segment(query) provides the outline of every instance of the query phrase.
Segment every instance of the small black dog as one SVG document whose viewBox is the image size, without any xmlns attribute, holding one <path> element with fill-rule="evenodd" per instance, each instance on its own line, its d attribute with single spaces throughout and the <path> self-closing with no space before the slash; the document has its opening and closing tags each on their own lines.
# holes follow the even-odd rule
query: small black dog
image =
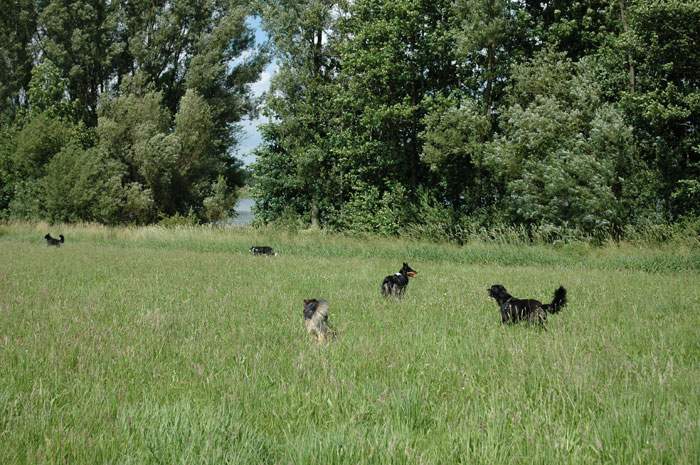
<svg viewBox="0 0 700 465">
<path fill-rule="evenodd" d="M 402 267 L 399 272 L 395 273 L 394 275 L 390 275 L 384 278 L 381 288 L 382 295 L 387 296 L 391 296 L 402 297 L 405 291 L 410 278 L 417 276 L 417 272 L 411 268 L 408 264 L 404 262 Z"/>
<path fill-rule="evenodd" d="M 304 299 L 304 306 L 303 315 L 304 321 L 304 325 L 308 333 L 312 335 L 318 343 L 326 342 L 329 338 L 335 336 L 334 331 L 329 327 L 328 320 L 328 312 L 329 306 L 327 301 L 314 299 Z"/>
<path fill-rule="evenodd" d="M 537 300 L 531 299 L 517 299 L 507 292 L 504 286 L 498 284 L 494 284 L 488 290 L 489 296 L 495 299 L 499 306 L 502 319 L 502 323 L 515 323 L 522 320 L 526 320 L 532 323 L 537 321 L 543 328 L 547 313 L 557 313 L 567 304 L 566 290 L 562 285 L 555 291 L 553 299 L 550 304 L 544 304 Z"/>
<path fill-rule="evenodd" d="M 64 236 L 63 235 L 59 235 L 59 239 L 53 238 L 50 234 L 46 234 L 44 237 L 47 243 L 47 246 L 53 246 L 60 247 L 61 244 L 65 242 Z"/>
<path fill-rule="evenodd" d="M 261 255 L 276 256 L 277 254 L 278 253 L 274 252 L 273 248 L 268 246 L 253 246 L 249 249 L 252 254 L 256 256 Z"/>
</svg>

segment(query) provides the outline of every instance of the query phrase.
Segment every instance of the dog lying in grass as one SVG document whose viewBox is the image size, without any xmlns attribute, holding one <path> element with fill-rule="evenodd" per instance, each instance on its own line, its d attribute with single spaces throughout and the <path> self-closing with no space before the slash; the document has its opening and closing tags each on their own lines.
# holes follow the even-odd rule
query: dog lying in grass
<svg viewBox="0 0 700 465">
<path fill-rule="evenodd" d="M 509 294 L 504 286 L 498 284 L 494 284 L 487 290 L 490 297 L 494 298 L 500 307 L 500 311 L 503 324 L 510 323 L 516 323 L 520 321 L 526 320 L 531 323 L 537 323 L 544 328 L 544 324 L 547 317 L 547 313 L 558 313 L 567 303 L 567 291 L 562 285 L 555 291 L 553 299 L 550 304 L 544 304 L 537 300 L 531 299 L 518 299 Z"/>
<path fill-rule="evenodd" d="M 277 256 L 277 252 L 274 252 L 273 248 L 268 246 L 253 246 L 249 249 L 252 254 L 256 256 L 261 255 L 273 256 Z"/>
<path fill-rule="evenodd" d="M 59 235 L 59 239 L 54 238 L 49 234 L 47 233 L 44 237 L 47 243 L 47 246 L 51 246 L 60 247 L 61 244 L 65 242 L 64 236 L 63 235 Z"/>
<path fill-rule="evenodd" d="M 395 273 L 394 275 L 390 275 L 384 278 L 381 288 L 382 295 L 389 296 L 402 297 L 409 282 L 409 278 L 414 278 L 417 274 L 417 272 L 411 268 L 408 264 L 404 262 L 402 267 L 399 272 Z"/>
<path fill-rule="evenodd" d="M 303 313 L 304 325 L 308 333 L 313 336 L 318 343 L 323 343 L 334 337 L 335 333 L 330 327 L 328 321 L 328 314 L 329 306 L 327 301 L 314 299 L 305 299 Z"/>
</svg>

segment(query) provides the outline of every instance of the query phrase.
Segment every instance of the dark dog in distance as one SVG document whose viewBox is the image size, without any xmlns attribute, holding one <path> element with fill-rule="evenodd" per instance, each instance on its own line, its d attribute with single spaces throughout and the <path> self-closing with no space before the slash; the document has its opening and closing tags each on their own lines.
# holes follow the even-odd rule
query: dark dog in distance
<svg viewBox="0 0 700 465">
<path fill-rule="evenodd" d="M 303 319 L 305 328 L 309 334 L 313 336 L 318 343 L 323 343 L 335 336 L 335 332 L 329 326 L 328 320 L 329 306 L 327 301 L 314 299 L 304 299 Z"/>
<path fill-rule="evenodd" d="M 46 234 L 44 237 L 47 243 L 47 246 L 51 246 L 60 247 L 61 244 L 65 242 L 64 236 L 63 235 L 59 235 L 59 239 L 53 238 L 50 234 Z"/>
<path fill-rule="evenodd" d="M 490 297 L 494 298 L 499 306 L 503 324 L 510 323 L 514 323 L 525 320 L 531 323 L 539 323 L 543 328 L 547 317 L 547 313 L 557 313 L 567 304 L 567 291 L 562 285 L 554 292 L 554 296 L 552 302 L 548 304 L 544 304 L 537 300 L 531 299 L 518 299 L 509 294 L 504 286 L 498 284 L 494 284 L 487 290 Z"/>
<path fill-rule="evenodd" d="M 382 295 L 389 296 L 402 297 L 409 282 L 409 278 L 414 278 L 417 274 L 417 272 L 411 268 L 408 264 L 404 262 L 402 267 L 399 272 L 384 278 L 381 288 Z"/>
<path fill-rule="evenodd" d="M 252 254 L 256 256 L 261 255 L 273 256 L 277 256 L 277 252 L 274 252 L 273 248 L 268 246 L 253 246 L 249 249 Z"/>
</svg>

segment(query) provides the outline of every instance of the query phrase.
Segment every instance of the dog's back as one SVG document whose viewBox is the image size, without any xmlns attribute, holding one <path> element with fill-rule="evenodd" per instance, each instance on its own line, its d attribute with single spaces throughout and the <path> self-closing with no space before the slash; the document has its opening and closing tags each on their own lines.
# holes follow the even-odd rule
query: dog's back
<svg viewBox="0 0 700 465">
<path fill-rule="evenodd" d="M 395 273 L 397 274 L 386 276 L 383 281 L 381 288 L 382 295 L 387 296 L 400 296 L 404 292 L 406 287 L 408 283 L 408 278 L 404 276 L 399 273 Z"/>
<path fill-rule="evenodd" d="M 54 238 L 49 234 L 47 233 L 44 237 L 47 243 L 47 246 L 51 246 L 60 247 L 61 244 L 64 243 L 65 239 L 63 235 L 59 235 L 59 239 Z"/>
<path fill-rule="evenodd" d="M 541 302 L 534 299 L 516 299 L 514 298 L 503 304 L 501 310 L 502 314 L 506 315 L 502 318 L 506 321 L 515 322 L 526 320 L 532 323 L 538 323 L 543 325 L 546 320 L 546 313 Z"/>
<path fill-rule="evenodd" d="M 254 255 L 276 255 L 276 254 L 272 248 L 273 247 L 265 246 L 253 246 L 250 248 L 250 252 Z"/>
</svg>

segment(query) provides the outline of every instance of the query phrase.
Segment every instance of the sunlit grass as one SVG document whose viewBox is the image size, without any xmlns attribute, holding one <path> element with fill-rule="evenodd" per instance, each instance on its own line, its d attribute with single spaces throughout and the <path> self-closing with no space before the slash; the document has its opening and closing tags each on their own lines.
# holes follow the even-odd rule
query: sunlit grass
<svg viewBox="0 0 700 465">
<path fill-rule="evenodd" d="M 552 246 L 499 245 L 476 243 L 461 247 L 391 239 L 355 239 L 317 233 L 289 233 L 271 230 L 191 228 L 109 228 L 97 226 L 0 225 L 0 464 L 348 463 L 454 463 L 477 464 L 540 463 L 698 463 L 700 456 L 700 254 L 694 246 L 650 249 L 627 244 L 597 248 L 583 244 Z M 496 305 L 486 297 L 486 288 L 499 281 L 516 295 L 548 300 L 559 283 L 569 289 L 570 306 L 549 320 L 547 333 L 525 326 L 501 327 Z M 301 320 L 302 298 L 327 298 L 338 339 L 328 346 L 315 346 L 305 333 Z M 401 302 L 383 300 L 378 292 L 382 277 L 397 270 L 404 260 L 419 272 Z M 281 254 L 275 258 L 253 257 L 246 250 L 253 244 L 274 246 Z M 47 248 L 41 237 L 47 232 L 66 235 L 65 247 Z"/>
</svg>

